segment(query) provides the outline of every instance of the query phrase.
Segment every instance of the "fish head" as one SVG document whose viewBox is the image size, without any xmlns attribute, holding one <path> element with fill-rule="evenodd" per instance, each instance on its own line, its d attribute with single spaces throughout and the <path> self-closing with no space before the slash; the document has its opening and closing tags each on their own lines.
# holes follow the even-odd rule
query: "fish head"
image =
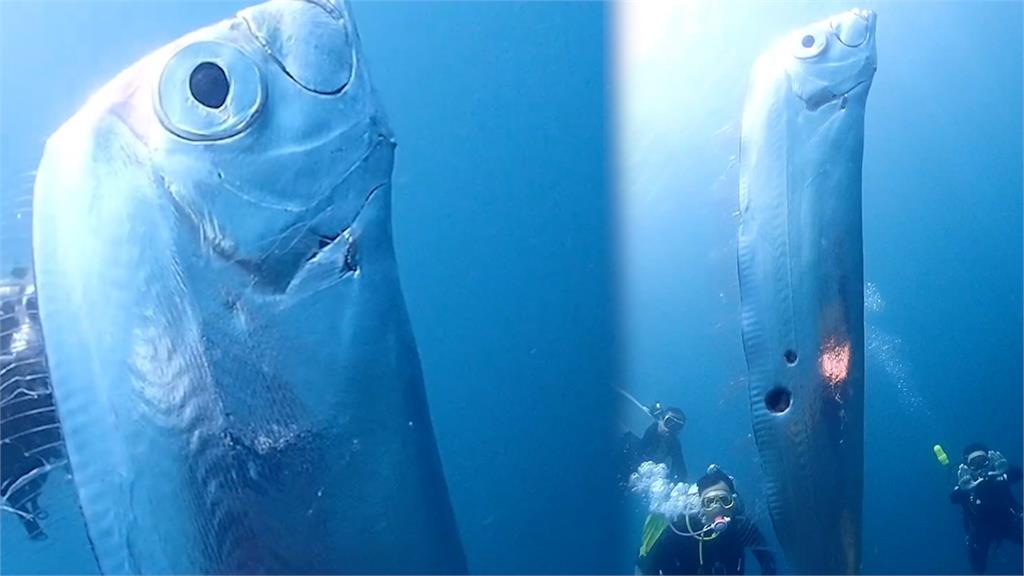
<svg viewBox="0 0 1024 576">
<path fill-rule="evenodd" d="M 347 3 L 337 0 L 273 0 L 240 11 L 236 16 L 188 34 L 138 61 L 101 89 L 47 144 L 48 166 L 75 166 L 80 172 L 74 180 L 64 177 L 58 196 L 83 192 L 96 197 L 83 205 L 133 206 L 147 193 L 174 207 L 177 228 L 185 230 L 198 242 L 203 259 L 238 267 L 253 279 L 254 288 L 283 294 L 307 265 L 329 258 L 339 267 L 346 267 L 346 232 L 378 190 L 388 195 L 395 142 L 362 60 L 358 36 Z M 121 213 L 138 215 L 139 210 L 121 209 Z"/>
<path fill-rule="evenodd" d="M 840 100 L 842 108 L 846 105 L 843 99 L 858 87 L 869 85 L 877 68 L 877 56 L 875 44 L 876 16 L 871 10 L 854 9 L 815 23 L 801 29 L 786 37 L 778 47 L 778 56 L 786 62 L 786 69 L 793 92 L 810 109 L 816 109 L 829 102 Z M 862 90 L 865 98 L 867 90 Z"/>
</svg>

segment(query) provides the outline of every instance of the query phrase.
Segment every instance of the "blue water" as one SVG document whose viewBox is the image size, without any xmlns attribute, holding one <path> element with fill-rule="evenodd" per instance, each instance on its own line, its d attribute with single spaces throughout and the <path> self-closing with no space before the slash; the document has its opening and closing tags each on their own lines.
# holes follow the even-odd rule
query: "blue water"
<svg viewBox="0 0 1024 576">
<path fill-rule="evenodd" d="M 613 484 L 613 433 L 627 427 L 639 433 L 647 421 L 613 391 L 620 384 L 643 400 L 680 405 L 690 418 L 682 440 L 691 474 L 716 461 L 732 473 L 766 534 L 772 532 L 759 498 L 762 481 L 750 432 L 738 316 L 735 249 L 739 119 L 750 65 L 780 34 L 851 6 L 833 3 L 682 3 L 642 21 L 644 43 L 614 47 L 617 10 L 601 3 L 356 2 L 354 10 L 371 73 L 399 140 L 394 181 L 396 253 L 422 360 L 435 430 L 470 567 L 476 573 L 629 573 L 639 531 L 638 502 L 624 508 Z M 868 101 L 864 171 L 865 275 L 873 298 L 869 300 L 864 569 L 873 573 L 967 573 L 959 510 L 947 503 L 950 478 L 934 459 L 930 446 L 941 442 L 954 457 L 969 440 L 984 440 L 1019 464 L 1022 456 L 1022 141 L 1024 14 L 1020 3 L 940 3 L 872 2 L 878 21 L 879 68 Z M 145 54 L 185 33 L 229 16 L 250 2 L 0 1 L 0 271 L 29 261 L 27 199 L 45 138 L 107 80 Z M 44 543 L 26 542 L 11 515 L 2 513 L 2 573 L 96 573 L 83 532 L 73 521 Z M 51 481 L 49 508 L 73 515 L 71 481 Z M 992 556 L 991 571 L 1020 570 L 1020 549 L 1006 544 Z M 630 49 L 645 56 L 616 68 Z"/>
</svg>

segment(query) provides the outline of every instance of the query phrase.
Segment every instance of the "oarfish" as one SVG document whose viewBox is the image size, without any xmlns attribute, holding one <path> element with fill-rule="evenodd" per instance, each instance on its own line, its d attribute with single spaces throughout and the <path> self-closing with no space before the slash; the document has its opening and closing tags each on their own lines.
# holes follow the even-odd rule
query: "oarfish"
<svg viewBox="0 0 1024 576">
<path fill-rule="evenodd" d="M 753 69 L 743 116 L 740 169 L 738 263 L 742 309 L 742 335 L 748 370 L 754 436 L 767 480 L 768 507 L 778 537 L 791 566 L 800 573 L 855 573 L 860 569 L 864 406 L 864 302 L 861 191 L 866 98 L 876 69 L 875 14 L 855 9 L 799 30 L 761 56 Z"/>
<path fill-rule="evenodd" d="M 274 0 L 239 12 L 236 17 L 189 34 L 145 57 L 109 82 L 48 140 L 35 184 L 34 257 L 39 306 L 53 389 L 79 500 L 99 563 L 105 573 L 464 573 L 465 563 L 429 415 L 418 354 L 399 282 L 391 231 L 391 179 L 395 142 L 369 79 L 350 10 L 341 0 Z"/>
</svg>

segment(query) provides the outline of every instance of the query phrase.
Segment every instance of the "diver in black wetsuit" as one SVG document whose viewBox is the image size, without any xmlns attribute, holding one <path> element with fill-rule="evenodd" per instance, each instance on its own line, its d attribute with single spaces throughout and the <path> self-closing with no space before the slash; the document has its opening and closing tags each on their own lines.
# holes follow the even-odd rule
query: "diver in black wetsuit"
<svg viewBox="0 0 1024 576">
<path fill-rule="evenodd" d="M 673 482 L 684 482 L 687 477 L 687 468 L 683 457 L 679 435 L 686 422 L 686 417 L 682 410 L 675 407 L 663 408 L 660 403 L 656 403 L 646 410 L 656 420 L 647 429 L 641 439 L 629 431 L 623 436 L 624 440 L 625 465 L 622 474 L 623 484 L 628 483 L 629 476 L 642 462 L 649 461 L 665 464 L 668 468 L 668 479 Z"/>
<path fill-rule="evenodd" d="M 989 450 L 982 443 L 972 443 L 963 450 L 963 461 L 958 470 L 958 484 L 950 495 L 950 502 L 962 506 L 969 562 L 974 573 L 981 574 L 985 572 L 990 545 L 1008 540 L 1020 546 L 1022 542 L 1022 508 L 1011 493 L 1010 486 L 1022 480 L 1022 469 L 1017 466 L 1011 466 L 999 452 Z"/>
<path fill-rule="evenodd" d="M 745 550 L 749 549 L 760 565 L 762 574 L 776 574 L 774 555 L 768 547 L 756 524 L 742 512 L 732 478 L 713 465 L 697 482 L 701 512 L 686 515 L 670 523 L 664 521 L 653 537 L 653 544 L 646 543 L 637 561 L 637 572 L 644 574 L 718 574 L 737 575 L 745 573 Z"/>
</svg>

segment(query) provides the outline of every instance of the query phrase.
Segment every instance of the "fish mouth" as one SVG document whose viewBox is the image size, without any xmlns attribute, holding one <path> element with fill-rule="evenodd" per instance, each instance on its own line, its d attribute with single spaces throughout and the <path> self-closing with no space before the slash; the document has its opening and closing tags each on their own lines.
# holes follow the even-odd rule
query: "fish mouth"
<svg viewBox="0 0 1024 576">
<path fill-rule="evenodd" d="M 215 174 L 178 182 L 175 176 L 157 172 L 158 185 L 166 196 L 178 220 L 195 240 L 182 239 L 196 251 L 200 261 L 219 262 L 241 273 L 246 290 L 269 296 L 282 295 L 306 277 L 323 278 L 330 274 L 340 278 L 357 275 L 359 271 L 353 228 L 377 193 L 390 187 L 390 174 L 375 174 L 375 170 L 390 163 L 394 140 L 382 133 L 372 137 L 373 141 L 350 167 L 334 172 L 330 185 L 313 184 L 319 189 L 316 198 L 299 206 L 288 206 L 262 201 L 247 186 L 227 181 L 214 163 Z M 292 186 L 309 185 L 309 179 L 299 178 L 273 191 L 275 198 L 288 196 L 283 189 Z"/>
<path fill-rule="evenodd" d="M 875 66 L 871 75 L 867 78 L 856 83 L 846 90 L 838 93 L 829 92 L 818 94 L 814 94 L 808 98 L 798 93 L 794 94 L 803 103 L 806 110 L 813 112 L 832 102 L 841 101 L 840 108 L 845 110 L 846 106 L 846 100 L 850 94 L 862 86 L 870 83 L 877 66 Z"/>
<path fill-rule="evenodd" d="M 335 234 L 316 234 L 317 240 L 316 246 L 305 259 L 299 270 L 305 267 L 317 264 L 329 259 L 339 251 L 344 243 L 344 252 L 341 264 L 344 269 L 344 274 L 358 272 L 358 264 L 355 253 L 354 238 L 351 232 L 352 227 L 375 196 L 386 184 L 381 183 L 375 186 L 370 190 L 360 207 L 353 216 L 349 224 Z"/>
<path fill-rule="evenodd" d="M 311 278 L 333 281 L 358 276 L 360 269 L 356 238 L 353 227 L 371 201 L 388 184 L 380 183 L 371 188 L 358 208 L 341 227 L 332 227 L 333 215 L 330 208 L 316 218 L 290 227 L 284 236 L 293 236 L 285 247 L 276 245 L 255 259 L 237 258 L 227 258 L 230 262 L 250 275 L 253 281 L 253 288 L 267 293 L 284 294 Z"/>
<path fill-rule="evenodd" d="M 273 244 L 250 257 L 239 253 L 239 247 L 209 215 L 203 216 L 189 209 L 176 198 L 174 194 L 170 194 L 175 209 L 184 220 L 190 222 L 196 227 L 201 247 L 208 255 L 242 272 L 248 279 L 247 283 L 252 290 L 268 295 L 282 295 L 301 283 L 315 279 L 334 281 L 359 275 L 360 267 L 357 251 L 357 234 L 353 228 L 376 195 L 388 186 L 389 182 L 381 182 L 371 186 L 358 209 L 343 216 L 336 213 L 343 207 L 335 203 L 317 210 L 315 216 L 290 225 L 267 241 Z"/>
</svg>

